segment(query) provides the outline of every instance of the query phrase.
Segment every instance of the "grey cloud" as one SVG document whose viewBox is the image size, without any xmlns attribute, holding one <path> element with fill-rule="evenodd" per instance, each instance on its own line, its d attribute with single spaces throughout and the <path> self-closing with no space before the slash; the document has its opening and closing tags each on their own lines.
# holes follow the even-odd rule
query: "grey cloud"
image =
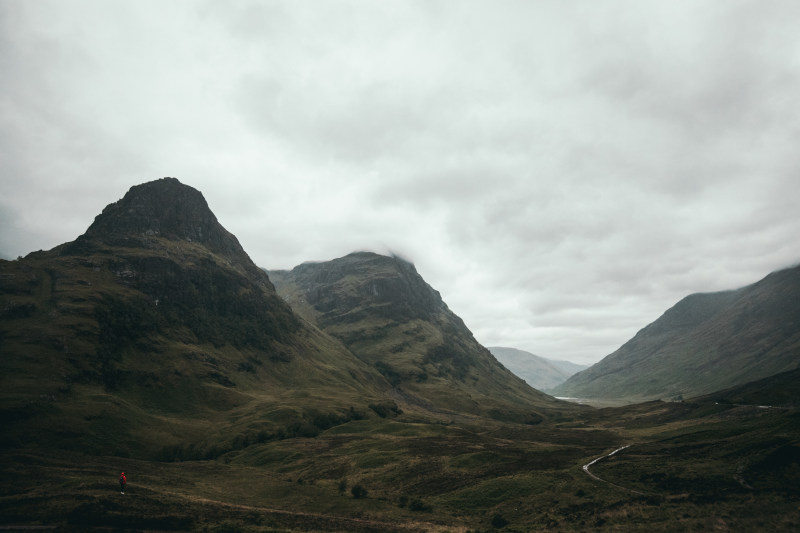
<svg viewBox="0 0 800 533">
<path fill-rule="evenodd" d="M 294 84 L 274 79 L 251 79 L 242 84 L 239 93 L 241 114 L 258 130 L 276 136 L 304 154 L 312 154 L 319 158 L 331 157 L 357 160 L 375 160 L 396 150 L 408 150 L 408 143 L 414 143 L 416 134 L 427 127 L 427 119 L 412 96 L 386 82 L 353 87 L 326 95 L 319 94 L 317 77 L 313 80 L 299 80 Z"/>
<path fill-rule="evenodd" d="M 505 2 L 502 7 L 481 2 L 232 2 L 30 2 L 9 0 L 0 4 L 0 63 L 6 76 L 0 90 L 0 157 L 4 223 L 0 250 L 12 257 L 74 239 L 104 207 L 136 183 L 171 175 L 201 190 L 222 223 L 235 234 L 253 259 L 266 268 L 289 268 L 305 260 L 326 260 L 359 249 L 402 252 L 485 344 L 515 346 L 541 355 L 590 362 L 610 352 L 687 293 L 738 287 L 797 260 L 795 243 L 800 227 L 796 212 L 800 96 L 798 10 L 795 2 Z"/>
</svg>

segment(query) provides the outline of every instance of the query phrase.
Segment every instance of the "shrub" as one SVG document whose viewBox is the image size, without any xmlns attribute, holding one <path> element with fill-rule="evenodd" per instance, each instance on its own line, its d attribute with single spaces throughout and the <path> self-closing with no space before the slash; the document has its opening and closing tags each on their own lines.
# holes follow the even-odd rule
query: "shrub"
<svg viewBox="0 0 800 533">
<path fill-rule="evenodd" d="M 353 498 L 358 499 L 367 498 L 367 491 L 364 487 L 359 484 L 355 484 L 351 489 L 351 493 Z"/>
<path fill-rule="evenodd" d="M 430 512 L 433 510 L 431 506 L 425 503 L 422 500 L 414 498 L 416 499 L 412 499 L 408 505 L 409 510 L 419 512 Z"/>
<path fill-rule="evenodd" d="M 495 528 L 500 529 L 505 527 L 509 522 L 503 516 L 499 514 L 495 514 L 491 521 L 491 525 Z"/>
<path fill-rule="evenodd" d="M 402 410 L 398 407 L 396 403 L 392 401 L 389 401 L 378 404 L 372 403 L 367 406 L 382 418 L 393 418 L 402 414 Z"/>
</svg>

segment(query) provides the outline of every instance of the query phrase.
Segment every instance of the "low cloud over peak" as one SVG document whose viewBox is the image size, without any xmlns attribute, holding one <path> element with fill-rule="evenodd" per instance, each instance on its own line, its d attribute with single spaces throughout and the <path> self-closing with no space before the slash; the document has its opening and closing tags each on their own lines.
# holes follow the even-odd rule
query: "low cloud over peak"
<svg viewBox="0 0 800 533">
<path fill-rule="evenodd" d="M 287 269 L 307 260 L 328 260 L 359 249 L 401 250 L 485 345 L 513 346 L 548 357 L 588 363 L 607 355 L 687 293 L 740 287 L 797 261 L 797 127 L 800 122 L 800 8 L 793 2 L 503 2 L 383 2 L 373 5 L 343 1 L 307 4 L 292 2 L 77 2 L 7 0 L 0 5 L 0 60 L 5 76 L 0 92 L 0 134 L 3 159 L 0 254 L 11 258 L 74 239 L 86 229 L 96 215 L 133 185 L 171 174 L 201 191 L 219 220 L 261 267 Z"/>
</svg>

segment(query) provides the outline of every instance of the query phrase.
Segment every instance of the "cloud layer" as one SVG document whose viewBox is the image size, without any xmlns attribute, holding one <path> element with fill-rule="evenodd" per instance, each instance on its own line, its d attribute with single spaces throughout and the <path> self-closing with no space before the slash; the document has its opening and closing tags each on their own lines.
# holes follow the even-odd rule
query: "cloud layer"
<svg viewBox="0 0 800 533">
<path fill-rule="evenodd" d="M 791 1 L 563 2 L 336 1 L 132 2 L 7 0 L 0 4 L 0 162 L 0 254 L 10 258 L 75 239 L 107 204 L 121 197 L 131 185 L 169 175 L 201 190 L 223 225 L 237 236 L 254 261 L 267 268 L 288 268 L 307 260 L 328 260 L 359 249 L 398 253 L 410 259 L 484 344 L 513 346 L 545 356 L 589 364 L 608 354 L 688 293 L 736 288 L 799 260 L 797 211 L 800 126 L 800 4 Z"/>
</svg>

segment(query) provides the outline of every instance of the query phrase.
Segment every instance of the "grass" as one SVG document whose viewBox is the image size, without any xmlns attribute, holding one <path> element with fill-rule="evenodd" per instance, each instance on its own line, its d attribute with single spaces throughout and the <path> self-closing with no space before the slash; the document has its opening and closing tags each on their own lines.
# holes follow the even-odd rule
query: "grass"
<svg viewBox="0 0 800 533">
<path fill-rule="evenodd" d="M 653 403 L 597 413 L 579 429 L 545 424 L 535 427 L 500 424 L 475 426 L 410 423 L 401 418 L 349 421 L 309 438 L 294 438 L 256 443 L 208 461 L 161 462 L 51 450 L 5 450 L 1 456 L 0 524 L 54 524 L 67 530 L 129 527 L 135 529 L 231 531 L 496 531 L 501 523 L 503 531 L 672 530 L 790 530 L 800 525 L 798 505 L 800 428 L 797 410 L 730 409 L 697 419 L 690 408 Z M 616 448 L 622 441 L 633 446 L 593 465 L 592 472 L 617 486 L 588 478 L 580 466 Z M 129 491 L 123 498 L 118 492 L 115 479 L 121 469 L 129 475 Z M 366 490 L 365 498 L 354 498 L 350 490 L 357 485 Z"/>
<path fill-rule="evenodd" d="M 109 455 L 167 459 L 210 458 L 266 440 L 315 434 L 343 421 L 369 415 L 369 404 L 384 402 L 387 388 L 377 371 L 361 363 L 333 339 L 312 328 L 300 328 L 290 311 L 273 292 L 252 296 L 258 283 L 237 274 L 236 268 L 197 244 L 156 239 L 154 248 L 93 249 L 87 256 L 62 255 L 56 251 L 36 253 L 21 261 L 0 261 L 0 352 L 0 446 L 54 448 Z"/>
</svg>

